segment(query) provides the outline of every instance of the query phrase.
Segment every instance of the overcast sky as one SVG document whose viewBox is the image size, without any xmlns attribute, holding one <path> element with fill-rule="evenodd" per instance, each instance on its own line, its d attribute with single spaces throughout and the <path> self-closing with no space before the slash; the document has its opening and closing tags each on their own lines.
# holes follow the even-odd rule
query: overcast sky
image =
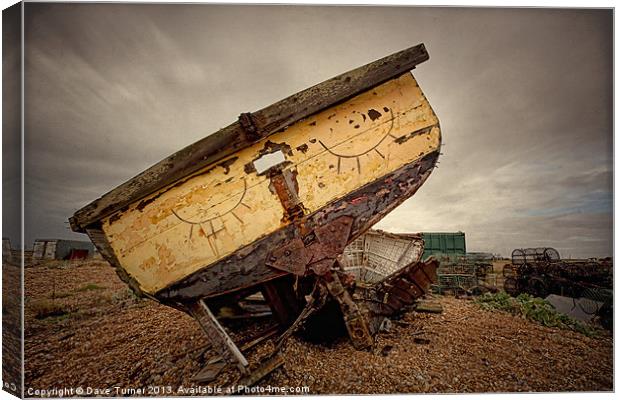
<svg viewBox="0 0 620 400">
<path fill-rule="evenodd" d="M 29 3 L 26 7 L 26 246 L 39 237 L 87 238 L 70 232 L 66 220 L 76 210 L 175 151 L 235 121 L 241 112 L 255 111 L 293 93 L 368 62 L 422 42 L 432 57 L 413 72 L 439 117 L 442 126 L 444 145 L 439 165 L 417 194 L 380 222 L 379 228 L 396 232 L 441 231 L 465 231 L 468 250 L 508 253 L 515 247 L 556 247 L 564 257 L 611 256 L 612 252 L 612 12 L 580 10 L 261 6 L 64 4 L 46 5 Z"/>
</svg>

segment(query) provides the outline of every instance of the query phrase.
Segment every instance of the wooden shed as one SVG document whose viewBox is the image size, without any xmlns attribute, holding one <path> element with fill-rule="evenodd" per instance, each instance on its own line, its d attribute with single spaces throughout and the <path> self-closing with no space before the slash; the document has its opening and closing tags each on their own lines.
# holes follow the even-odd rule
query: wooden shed
<svg viewBox="0 0 620 400">
<path fill-rule="evenodd" d="M 37 261 L 40 260 L 57 260 L 80 259 L 91 258 L 94 254 L 94 246 L 91 242 L 59 239 L 36 239 L 33 246 L 33 259 Z"/>
</svg>

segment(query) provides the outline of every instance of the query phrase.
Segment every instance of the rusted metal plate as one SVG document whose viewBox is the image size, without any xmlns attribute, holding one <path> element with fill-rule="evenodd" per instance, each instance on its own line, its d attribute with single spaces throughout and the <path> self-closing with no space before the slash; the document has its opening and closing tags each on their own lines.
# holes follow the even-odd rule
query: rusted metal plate
<svg viewBox="0 0 620 400">
<path fill-rule="evenodd" d="M 287 175 L 287 190 L 295 190 L 303 215 L 310 215 L 381 177 L 438 151 L 441 139 L 438 120 L 411 74 L 407 73 L 402 76 L 297 123 L 236 153 L 232 156 L 202 169 L 186 179 L 137 202 L 103 220 L 102 229 L 119 263 L 145 293 L 154 293 L 236 252 L 287 225 L 290 218 L 290 202 L 286 204 L 273 188 L 274 177 Z M 254 162 L 260 155 L 282 152 L 285 162 L 262 174 L 257 171 Z M 367 202 L 363 196 L 351 202 Z M 380 188 L 374 196 L 382 197 Z"/>
<path fill-rule="evenodd" d="M 342 254 L 343 251 L 347 244 L 353 220 L 353 217 L 344 216 L 330 223 L 315 229 L 316 238 L 321 245 L 322 255 L 328 258 L 334 258 Z M 315 256 L 314 260 L 321 260 L 320 256 Z"/>
<path fill-rule="evenodd" d="M 276 249 L 267 257 L 266 264 L 275 268 L 302 276 L 306 273 L 306 265 L 310 262 L 312 255 L 306 248 L 303 242 L 300 238 L 294 238 L 286 246 Z"/>
<path fill-rule="evenodd" d="M 302 277 L 312 271 L 317 275 L 323 275 L 329 270 L 336 260 L 343 252 L 349 238 L 354 218 L 347 216 L 343 216 L 329 223 L 321 225 L 302 238 L 293 238 L 283 246 L 273 250 L 267 257 L 265 264 Z"/>
</svg>

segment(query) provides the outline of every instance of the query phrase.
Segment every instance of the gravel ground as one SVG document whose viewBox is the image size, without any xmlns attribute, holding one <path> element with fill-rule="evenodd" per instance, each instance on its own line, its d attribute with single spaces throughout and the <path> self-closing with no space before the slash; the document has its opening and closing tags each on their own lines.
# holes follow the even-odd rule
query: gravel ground
<svg viewBox="0 0 620 400">
<path fill-rule="evenodd" d="M 2 269 L 2 285 L 3 289 L 2 296 L 2 378 L 4 389 L 15 395 L 21 394 L 21 310 L 21 267 L 3 260 Z"/>
<path fill-rule="evenodd" d="M 419 393 L 551 391 L 611 391 L 613 383 L 613 361 L 612 338 L 608 336 L 589 338 L 578 333 L 549 328 L 504 313 L 479 310 L 471 301 L 439 296 L 444 309 L 442 314 L 407 313 L 400 321 L 394 322 L 389 332 L 378 335 L 375 351 L 355 351 L 345 337 L 331 343 L 313 344 L 294 337 L 289 340 L 284 351 L 285 365 L 260 382 L 260 386 L 308 386 L 310 394 L 345 393 Z M 208 342 L 195 322 L 183 313 L 147 300 L 135 299 L 105 262 L 90 261 L 76 264 L 56 262 L 26 270 L 26 389 L 49 389 L 65 387 L 104 388 L 119 386 L 132 390 L 143 388 L 150 394 L 149 386 L 170 387 L 175 396 L 179 386 L 192 387 L 191 378 L 214 353 L 205 350 Z M 270 322 L 265 320 L 253 324 L 229 326 L 236 341 L 265 328 Z M 252 363 L 270 352 L 272 343 L 266 343 L 252 350 L 249 358 Z M 211 386 L 232 384 L 237 372 L 229 371 L 220 375 Z M 56 315 L 41 317 L 41 308 L 49 307 L 50 303 L 61 309 Z"/>
</svg>

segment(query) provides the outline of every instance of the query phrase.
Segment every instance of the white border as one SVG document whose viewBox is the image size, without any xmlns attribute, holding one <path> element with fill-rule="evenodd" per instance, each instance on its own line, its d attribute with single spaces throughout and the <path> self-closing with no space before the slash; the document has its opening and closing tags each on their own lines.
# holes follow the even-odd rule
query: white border
<svg viewBox="0 0 620 400">
<path fill-rule="evenodd" d="M 515 2 L 516 1 L 506 1 L 499 3 L 495 1 L 426 1 L 422 0 L 414 1 L 393 0 L 389 1 L 350 0 L 329 1 L 323 0 L 305 1 L 297 1 L 293 0 L 285 1 L 278 0 L 266 1 L 247 0 L 243 1 L 221 1 L 217 0 L 205 2 L 191 1 L 150 1 L 133 0 L 124 3 L 197 3 L 232 4 L 303 4 L 326 5 L 366 5 L 389 6 L 426 6 L 489 7 L 523 7 L 584 8 L 615 8 L 615 2 L 595 0 L 586 2 L 572 1 L 552 1 L 548 0 Z M 532 399 L 541 397 L 550 398 L 561 398 L 566 400 L 581 399 L 586 396 L 590 399 L 603 399 L 614 398 L 612 393 L 582 393 L 578 393 L 520 394 L 501 394 L 497 396 L 503 399 Z M 24 198 L 24 82 L 23 78 L 24 54 L 23 50 L 24 42 L 23 9 L 22 6 L 22 73 L 21 148 L 22 153 L 21 166 L 22 177 L 21 188 L 22 201 Z M 615 116 L 618 110 L 615 100 L 616 88 L 615 75 L 617 34 L 615 30 L 615 14 L 614 16 L 614 156 L 616 153 L 615 128 Z M 618 352 L 618 346 L 614 346 L 614 388 L 618 387 L 618 376 L 615 368 Z M 439 399 L 453 399 L 455 395 L 423 395 L 428 398 Z M 495 397 L 494 394 L 466 395 L 470 399 Z M 21 218 L 22 227 L 21 238 L 23 248 L 24 240 L 24 212 L 22 203 Z M 0 0 L 3 10 L 17 2 L 8 0 Z M 5 391 L 1 391 L 0 399 L 10 399 L 15 398 Z M 86 0 L 81 3 L 123 3 L 116 1 L 92 1 Z M 618 259 L 616 251 L 618 248 L 614 228 L 614 258 Z M 23 256 L 22 259 L 22 294 L 24 289 L 23 264 Z M 400 396 L 413 397 L 413 395 L 376 396 L 382 398 Z M 354 396 L 337 396 L 342 399 L 352 399 Z M 616 305 L 615 318 L 617 322 L 619 313 Z M 618 295 L 616 292 L 614 300 L 618 306 Z M 24 339 L 22 329 L 22 355 L 23 351 Z M 616 174 L 614 173 L 614 189 L 616 186 Z M 614 223 L 616 201 L 614 195 Z M 614 171 L 616 170 L 617 163 L 614 157 Z M 2 189 L 0 186 L 0 206 Z M 333 396 L 320 396 L 325 399 Z M 46 2 L 33 0 L 27 2 Z M 51 2 L 68 2 L 66 1 L 47 1 Z M 3 219 L 0 214 L 0 226 Z M 22 312 L 24 299 L 22 295 Z M 614 344 L 617 337 L 616 332 L 614 338 Z M 24 322 L 22 313 L 22 327 Z M 22 388 L 24 382 L 22 377 Z"/>
</svg>

